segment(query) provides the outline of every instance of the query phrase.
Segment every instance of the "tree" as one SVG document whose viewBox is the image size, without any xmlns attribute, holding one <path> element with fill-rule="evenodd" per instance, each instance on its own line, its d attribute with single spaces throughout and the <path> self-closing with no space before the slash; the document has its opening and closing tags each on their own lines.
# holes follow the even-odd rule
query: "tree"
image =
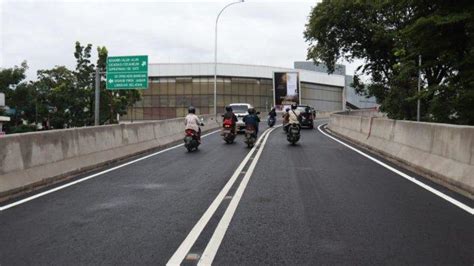
<svg viewBox="0 0 474 266">
<path fill-rule="evenodd" d="M 11 68 L 0 69 L 0 93 L 5 93 L 5 98 L 7 105 L 12 105 L 12 99 L 14 90 L 26 77 L 26 71 L 28 68 L 27 62 L 23 61 L 20 66 L 15 66 Z"/>
<path fill-rule="evenodd" d="M 29 120 L 34 119 L 35 91 L 31 83 L 27 83 L 23 80 L 26 78 L 26 71 L 28 68 L 26 61 L 23 61 L 20 66 L 15 66 L 11 68 L 0 69 L 0 92 L 4 93 L 7 106 L 15 111 L 9 113 L 11 121 L 5 124 L 5 130 L 8 132 L 22 132 L 34 130 L 34 128 L 26 127 L 22 127 L 23 120 Z M 0 113 L 5 114 L 3 110 Z"/>
<path fill-rule="evenodd" d="M 335 62 L 341 58 L 351 61 L 356 58 L 365 60 L 365 64 L 357 70 L 353 83 L 359 93 L 364 95 L 375 96 L 389 116 L 396 119 L 414 119 L 416 115 L 416 100 L 421 99 L 423 119 L 429 121 L 474 124 L 474 110 L 473 81 L 474 61 L 473 56 L 474 2 L 465 0 L 454 3 L 440 0 L 430 1 L 426 0 L 376 1 L 339 1 L 324 1 L 312 10 L 304 35 L 309 44 L 308 57 L 316 62 L 325 62 L 333 72 Z M 418 58 L 421 54 L 422 60 L 421 71 L 423 75 L 423 92 L 417 93 Z M 361 80 L 360 75 L 370 77 L 369 84 L 364 84 Z"/>
<path fill-rule="evenodd" d="M 50 70 L 42 70 L 38 71 L 38 80 L 35 85 L 42 105 L 41 113 L 43 118 L 47 118 L 50 122 L 53 128 L 61 128 L 86 126 L 90 121 L 89 115 L 87 111 L 87 99 L 84 90 L 78 89 L 76 77 L 73 72 L 63 66 L 57 66 Z"/>
<path fill-rule="evenodd" d="M 92 46 L 91 43 L 84 47 L 78 42 L 76 42 L 76 50 L 74 54 L 77 61 L 77 65 L 75 73 L 78 81 L 78 88 L 82 88 L 87 98 L 84 102 L 88 103 L 88 107 L 90 120 L 89 124 L 92 125 L 94 114 L 92 111 L 95 110 L 95 67 L 97 66 L 101 74 L 100 83 L 100 116 L 99 118 L 100 124 L 109 123 L 116 123 L 117 114 L 123 115 L 126 114 L 127 106 L 132 105 L 141 98 L 138 91 L 134 90 L 127 91 L 129 90 L 112 91 L 106 89 L 106 82 L 104 73 L 106 72 L 106 64 L 108 53 L 106 46 L 98 46 L 97 51 L 98 57 L 96 66 L 90 62 Z"/>
<path fill-rule="evenodd" d="M 77 81 L 76 89 L 77 91 L 78 97 L 80 97 L 82 102 L 84 106 L 83 108 L 84 122 L 88 125 L 93 125 L 94 119 L 94 85 L 95 65 L 91 63 L 91 58 L 92 44 L 87 44 L 86 46 L 82 46 L 78 40 L 75 44 L 75 49 L 74 56 L 76 59 L 76 68 L 73 73 Z"/>
<path fill-rule="evenodd" d="M 101 92 L 101 100 L 100 119 L 103 123 L 107 121 L 110 123 L 116 123 L 117 114 L 122 115 L 127 114 L 127 108 L 133 105 L 136 101 L 140 100 L 141 96 L 137 90 L 118 90 L 118 91 L 106 89 L 106 81 L 105 76 L 101 75 L 101 80 L 100 86 Z M 106 71 L 106 62 L 108 54 L 108 50 L 104 47 L 97 47 L 98 57 L 97 65 L 99 68 L 100 72 L 105 73 Z"/>
<path fill-rule="evenodd" d="M 11 92 L 11 90 L 15 88 L 18 84 L 26 78 L 26 77 L 25 73 L 28 68 L 27 62 L 23 61 L 20 66 L 15 66 L 11 68 L 0 69 L 0 92 L 3 93 L 7 94 Z"/>
<path fill-rule="evenodd" d="M 0 92 L 5 92 L 7 102 L 10 107 L 16 110 L 10 122 L 5 125 L 8 133 L 34 130 L 34 127 L 23 126 L 23 123 L 29 124 L 36 123 L 49 123 L 53 129 L 94 125 L 95 83 L 95 73 L 96 65 L 91 63 L 92 51 L 92 45 L 81 46 L 80 42 L 75 42 L 74 56 L 76 60 L 76 66 L 74 70 L 70 70 L 64 66 L 57 66 L 51 69 L 38 70 L 36 81 L 25 82 L 27 66 L 26 61 L 19 66 L 0 70 Z M 112 91 L 106 90 L 105 76 L 102 74 L 100 86 L 101 93 L 100 110 L 100 123 L 115 123 L 117 114 L 126 114 L 127 107 L 133 104 L 141 98 L 137 90 Z M 108 53 L 106 47 L 97 47 L 98 56 L 97 65 L 101 73 L 106 73 L 106 61 Z"/>
<path fill-rule="evenodd" d="M 11 118 L 11 123 L 15 126 L 21 125 L 23 121 L 29 122 L 34 121 L 35 117 L 35 113 L 36 93 L 35 89 L 32 83 L 23 82 L 16 86 L 12 93 L 10 93 L 9 103 L 8 104 L 10 108 L 15 109 L 15 112 Z"/>
</svg>

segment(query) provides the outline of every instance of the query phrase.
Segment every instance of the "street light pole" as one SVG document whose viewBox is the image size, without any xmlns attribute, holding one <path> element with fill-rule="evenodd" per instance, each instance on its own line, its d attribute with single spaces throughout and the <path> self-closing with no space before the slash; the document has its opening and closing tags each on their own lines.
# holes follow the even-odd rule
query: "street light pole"
<svg viewBox="0 0 474 266">
<path fill-rule="evenodd" d="M 242 3 L 245 1 L 243 0 L 238 0 L 240 1 L 233 2 L 228 4 L 223 8 L 221 10 L 218 14 L 216 19 L 215 26 L 215 38 L 214 57 L 214 112 L 213 112 L 216 117 L 217 115 L 217 27 L 219 19 L 220 16 L 225 9 L 230 6 L 235 4 Z"/>
</svg>

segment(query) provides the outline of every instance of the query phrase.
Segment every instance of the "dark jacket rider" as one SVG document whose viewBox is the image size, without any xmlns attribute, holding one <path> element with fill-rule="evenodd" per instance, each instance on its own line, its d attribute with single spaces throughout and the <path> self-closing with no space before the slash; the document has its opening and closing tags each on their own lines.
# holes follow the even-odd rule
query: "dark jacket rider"
<svg viewBox="0 0 474 266">
<path fill-rule="evenodd" d="M 256 137 L 258 134 L 259 124 L 260 120 L 256 113 L 256 112 L 254 108 L 249 108 L 248 111 L 249 114 L 243 118 L 243 122 L 245 123 L 246 127 L 249 126 L 251 126 L 255 128 L 255 133 Z"/>
<path fill-rule="evenodd" d="M 225 121 L 230 121 L 231 123 L 232 132 L 235 132 L 236 123 L 238 120 L 235 114 L 234 114 L 231 106 L 226 106 L 225 111 L 226 109 L 226 111 L 223 116 L 223 123 L 227 122 Z"/>
<path fill-rule="evenodd" d="M 275 110 L 275 108 L 272 108 L 268 115 L 273 118 L 274 118 L 278 115 L 277 114 Z"/>
</svg>

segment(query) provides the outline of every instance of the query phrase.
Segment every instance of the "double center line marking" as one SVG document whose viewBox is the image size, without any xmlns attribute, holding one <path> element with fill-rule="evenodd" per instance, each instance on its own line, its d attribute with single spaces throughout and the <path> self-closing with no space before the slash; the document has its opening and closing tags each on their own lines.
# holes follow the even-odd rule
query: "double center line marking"
<svg viewBox="0 0 474 266">
<path fill-rule="evenodd" d="M 218 208 L 226 197 L 245 167 L 250 161 L 250 165 L 245 173 L 243 178 L 225 212 L 218 224 L 213 234 L 200 258 L 198 265 L 211 265 L 213 261 L 238 205 L 258 161 L 260 157 L 269 135 L 275 128 L 268 128 L 261 136 L 255 145 L 237 168 L 229 180 L 184 240 L 167 263 L 167 265 L 180 265 L 186 257 L 196 241 Z M 256 156 L 252 157 L 256 151 Z"/>
</svg>

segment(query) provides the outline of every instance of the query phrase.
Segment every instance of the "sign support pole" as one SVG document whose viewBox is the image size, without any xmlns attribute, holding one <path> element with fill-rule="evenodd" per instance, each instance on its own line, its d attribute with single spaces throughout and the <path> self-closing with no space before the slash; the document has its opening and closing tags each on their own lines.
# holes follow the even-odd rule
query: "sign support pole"
<svg viewBox="0 0 474 266">
<path fill-rule="evenodd" d="M 418 90 L 418 94 L 420 93 L 421 83 L 421 62 L 422 58 L 421 55 L 419 55 L 418 60 L 418 67 L 419 65 L 418 72 L 418 84 L 417 88 Z M 421 107 L 420 100 L 418 97 L 417 104 L 417 120 L 419 123 L 420 119 L 420 111 Z"/>
<path fill-rule="evenodd" d="M 99 115 L 100 107 L 100 74 L 99 69 L 100 68 L 96 67 L 95 78 L 95 104 L 94 121 L 94 125 L 96 126 L 100 125 Z"/>
</svg>

